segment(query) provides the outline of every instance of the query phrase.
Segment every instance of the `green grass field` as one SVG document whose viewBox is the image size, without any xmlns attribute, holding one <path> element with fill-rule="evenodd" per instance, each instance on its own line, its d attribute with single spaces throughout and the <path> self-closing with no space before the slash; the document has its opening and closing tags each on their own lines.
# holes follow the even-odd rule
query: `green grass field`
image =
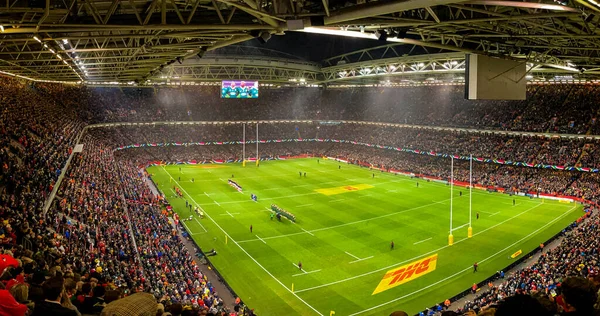
<svg viewBox="0 0 600 316">
<path fill-rule="evenodd" d="M 241 164 L 152 166 L 147 170 L 182 218 L 191 216 L 184 200 L 201 206 L 207 216 L 184 222 L 194 239 L 204 250 L 215 249 L 219 254 L 209 259 L 240 297 L 260 315 L 329 315 L 332 310 L 338 315 L 386 315 L 397 309 L 414 313 L 454 295 L 483 280 L 514 261 L 509 256 L 519 250 L 527 253 L 561 230 L 582 214 L 580 205 L 516 196 L 516 206 L 508 195 L 473 190 L 473 238 L 467 238 L 469 215 L 469 191 L 455 186 L 453 204 L 454 245 L 448 247 L 450 195 L 450 187 L 442 183 L 418 181 L 405 176 L 376 172 L 354 166 L 323 159 L 299 159 L 294 160 L 262 162 L 258 169 L 252 162 L 243 168 Z M 377 294 L 372 294 L 388 270 L 402 266 L 434 254 L 438 254 L 437 269 L 420 277 Z M 271 220 L 269 208 L 272 202 L 294 214 L 298 222 Z M 244 190 L 243 195 L 227 184 L 232 174 Z M 172 189 L 175 184 L 183 189 L 184 198 L 176 198 Z M 472 266 L 477 260 L 480 272 L 472 273 Z M 258 203 L 250 199 L 250 193 L 258 195 Z M 300 260 L 304 266 L 302 271 L 296 266 Z M 306 172 L 307 177 L 299 177 L 299 171 Z M 475 219 L 475 212 L 480 212 L 480 219 Z M 396 249 L 389 249 L 393 239 Z"/>
</svg>

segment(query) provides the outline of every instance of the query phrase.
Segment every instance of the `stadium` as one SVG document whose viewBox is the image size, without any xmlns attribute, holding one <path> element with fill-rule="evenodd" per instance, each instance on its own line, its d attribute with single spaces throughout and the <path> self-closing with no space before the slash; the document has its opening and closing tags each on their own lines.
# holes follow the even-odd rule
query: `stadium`
<svg viewBox="0 0 600 316">
<path fill-rule="evenodd" d="M 390 1 L 103 0 L 7 0 L 0 8 L 0 315 L 221 315 L 240 316 L 263 315 L 445 315 L 599 315 L 600 165 L 600 34 L 600 5 L 593 0 L 551 1 L 440 0 Z"/>
</svg>

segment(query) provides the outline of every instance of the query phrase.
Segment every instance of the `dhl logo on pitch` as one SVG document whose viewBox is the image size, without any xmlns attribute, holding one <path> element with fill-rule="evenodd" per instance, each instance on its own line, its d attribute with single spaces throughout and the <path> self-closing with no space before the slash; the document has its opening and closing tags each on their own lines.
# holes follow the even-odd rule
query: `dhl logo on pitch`
<svg viewBox="0 0 600 316">
<path fill-rule="evenodd" d="M 327 195 L 327 196 L 340 194 L 350 192 L 363 190 L 373 188 L 373 186 L 368 184 L 356 184 L 352 185 L 349 185 L 337 187 L 316 189 L 315 191 L 322 194 Z"/>
<path fill-rule="evenodd" d="M 383 278 L 372 294 L 373 295 L 387 290 L 402 284 L 406 283 L 422 276 L 435 270 L 436 268 L 438 254 L 433 255 L 422 259 L 394 269 L 387 271 Z"/>
</svg>

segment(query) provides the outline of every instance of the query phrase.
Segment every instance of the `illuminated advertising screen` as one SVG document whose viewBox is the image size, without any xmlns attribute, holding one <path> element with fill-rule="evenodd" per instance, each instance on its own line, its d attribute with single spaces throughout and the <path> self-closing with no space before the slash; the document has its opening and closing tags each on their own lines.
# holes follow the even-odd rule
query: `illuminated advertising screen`
<svg viewBox="0 0 600 316">
<path fill-rule="evenodd" d="M 221 98 L 241 99 L 245 99 L 258 98 L 259 92 L 259 86 L 258 81 L 227 80 L 229 81 L 222 81 Z"/>
</svg>

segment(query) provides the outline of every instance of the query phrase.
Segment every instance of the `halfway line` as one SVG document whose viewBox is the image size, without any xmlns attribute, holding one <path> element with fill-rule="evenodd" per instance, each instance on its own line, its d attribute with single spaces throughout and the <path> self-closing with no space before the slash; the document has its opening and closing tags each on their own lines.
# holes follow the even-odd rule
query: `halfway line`
<svg viewBox="0 0 600 316">
<path fill-rule="evenodd" d="M 304 304 L 317 314 L 321 316 L 324 315 L 307 302 L 286 286 L 270 272 L 252 256 L 234 239 L 207 213 L 205 212 L 206 216 L 212 221 L 214 225 L 218 227 L 233 243 L 238 247 L 257 265 L 274 280 L 279 284 L 286 290 Z M 196 205 L 200 206 L 186 190 L 182 188 L 182 190 Z M 163 170 L 175 183 L 179 184 L 163 166 Z"/>
</svg>

